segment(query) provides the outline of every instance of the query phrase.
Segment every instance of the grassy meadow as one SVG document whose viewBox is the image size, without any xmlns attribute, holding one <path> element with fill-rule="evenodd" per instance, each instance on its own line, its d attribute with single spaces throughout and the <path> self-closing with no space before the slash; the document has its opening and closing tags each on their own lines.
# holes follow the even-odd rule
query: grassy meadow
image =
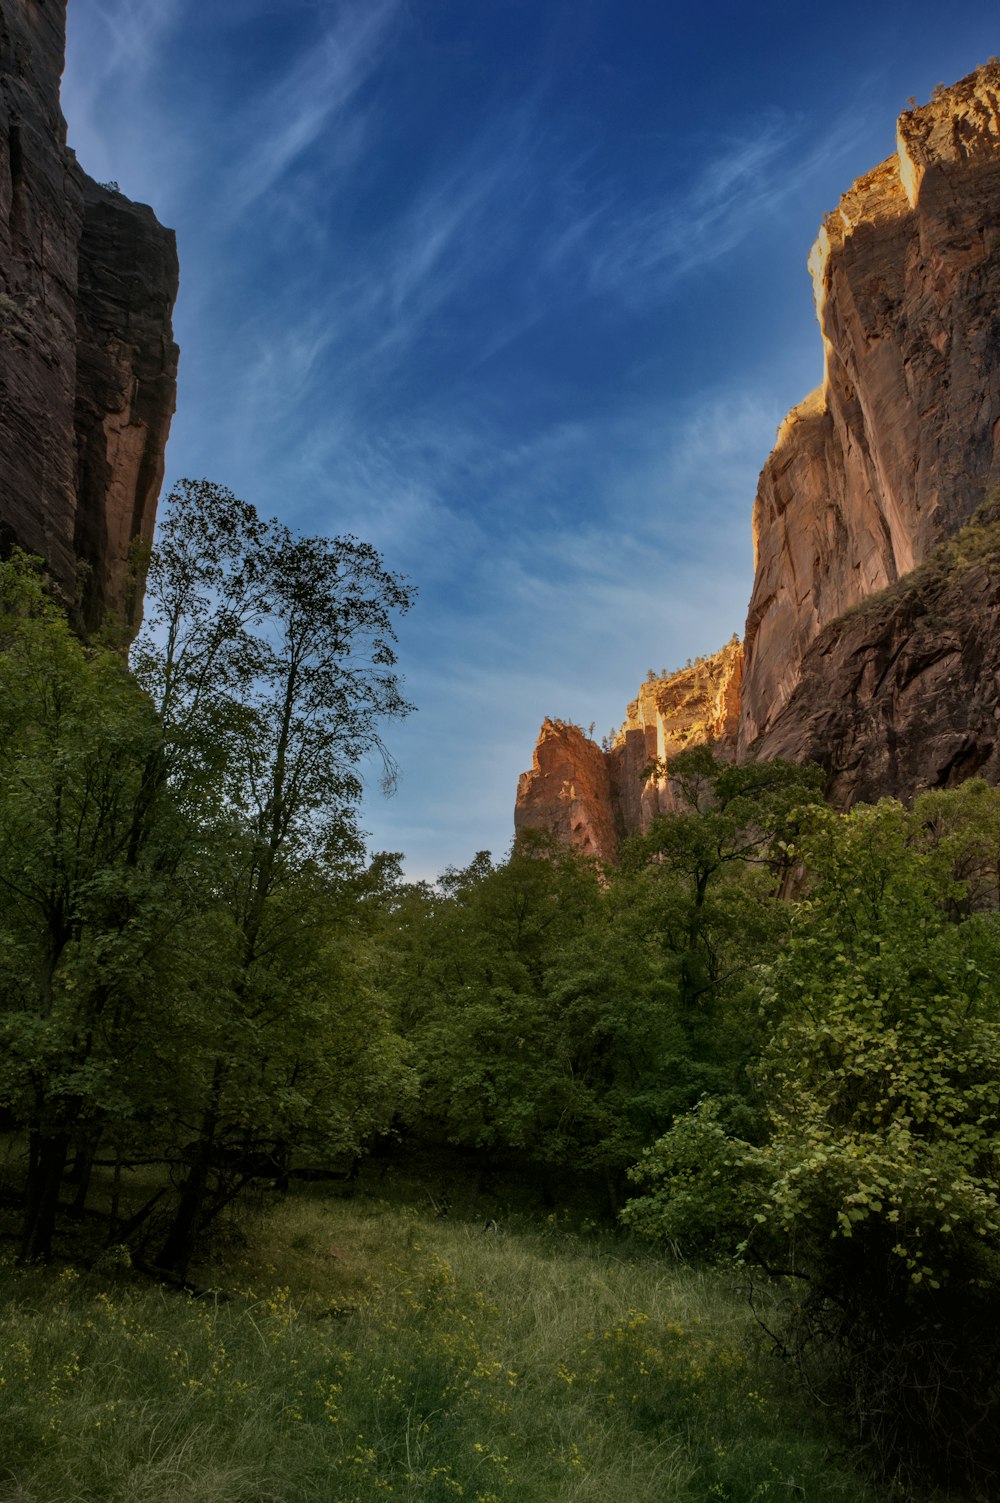
<svg viewBox="0 0 1000 1503">
<path fill-rule="evenodd" d="M 481 1503 L 679 1503 L 808 1499 L 810 1503 L 861 1503 L 874 1497 L 831 1448 L 830 1434 L 791 1390 L 779 1365 L 766 1351 L 735 1274 L 691 1271 L 594 1232 L 573 1232 L 553 1218 L 507 1227 L 440 1219 L 366 1198 L 346 1199 L 296 1196 L 229 1239 L 219 1270 L 200 1273 L 219 1292 L 200 1297 L 152 1286 L 112 1254 L 91 1270 L 58 1263 L 47 1269 L 0 1268 L 0 1498 L 5 1503 L 370 1503 L 383 1499 Z"/>
</svg>

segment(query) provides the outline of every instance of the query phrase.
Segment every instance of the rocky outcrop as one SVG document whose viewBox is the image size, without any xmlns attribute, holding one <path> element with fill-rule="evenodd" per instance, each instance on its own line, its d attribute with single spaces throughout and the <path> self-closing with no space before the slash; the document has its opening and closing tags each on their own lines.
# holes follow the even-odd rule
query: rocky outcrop
<svg viewBox="0 0 1000 1503">
<path fill-rule="evenodd" d="M 902 577 L 966 521 L 1000 475 L 1000 66 L 993 62 L 899 118 L 896 155 L 857 182 L 824 223 L 810 259 L 825 354 L 824 383 L 787 417 L 761 477 L 754 513 L 756 576 L 747 622 L 740 755 L 774 755 L 789 742 L 786 706 L 805 703 L 798 690 L 819 633 L 850 607 Z"/>
<path fill-rule="evenodd" d="M 736 638 L 718 653 L 698 660 L 673 674 L 651 675 L 629 707 L 622 727 L 602 749 L 578 726 L 560 721 L 544 720 L 534 754 L 532 769 L 519 778 L 515 814 L 515 830 L 545 829 L 582 853 L 614 862 L 622 837 L 647 831 L 654 817 L 674 809 L 674 797 L 667 773 L 671 757 L 687 747 L 713 742 L 725 756 L 734 754 L 739 716 L 742 646 Z"/>
<path fill-rule="evenodd" d="M 798 762 L 813 760 L 826 770 L 828 797 L 840 808 L 890 794 L 908 800 L 926 789 L 953 785 L 974 774 L 1000 783 L 1000 504 L 984 507 L 975 522 L 899 583 L 874 596 L 821 631 L 804 656 L 797 686 L 770 725 L 766 753 Z"/>
<path fill-rule="evenodd" d="M 133 538 L 151 539 L 176 388 L 177 350 L 172 340 L 171 315 L 178 277 L 174 236 L 160 226 L 151 210 L 89 180 L 68 148 L 58 97 L 65 42 L 65 0 L 3 0 L 0 4 L 0 531 L 7 546 L 14 543 L 44 557 L 54 583 L 86 630 L 114 613 L 135 627 L 141 606 L 130 584 L 129 553 Z"/>
<path fill-rule="evenodd" d="M 545 718 L 533 755 L 533 768 L 519 777 L 515 810 L 515 832 L 519 834 L 529 830 L 548 830 L 566 845 L 604 861 L 615 860 L 619 839 L 612 812 L 612 795 L 607 756 L 600 747 L 576 724 Z"/>
<path fill-rule="evenodd" d="M 622 835 L 647 832 L 654 817 L 674 810 L 674 795 L 666 772 L 671 758 L 684 749 L 712 742 L 723 756 L 734 756 L 738 728 L 743 658 L 741 643 L 735 638 L 716 654 L 698 660 L 670 675 L 648 680 L 628 708 L 625 722 L 616 735 L 608 755 L 616 827 Z M 648 769 L 655 764 L 657 772 L 651 776 Z"/>
</svg>

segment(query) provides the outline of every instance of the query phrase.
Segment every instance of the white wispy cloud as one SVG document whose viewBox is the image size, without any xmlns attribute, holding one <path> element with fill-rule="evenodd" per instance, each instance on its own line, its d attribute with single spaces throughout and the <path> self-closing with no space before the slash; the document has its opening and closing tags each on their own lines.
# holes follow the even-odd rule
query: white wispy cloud
<svg viewBox="0 0 1000 1503">
<path fill-rule="evenodd" d="M 164 36 L 177 25 L 190 0 L 157 0 L 154 7 L 145 0 L 86 0 L 85 5 L 73 5 L 68 12 L 68 26 L 76 25 L 78 8 L 90 39 L 88 58 L 90 65 L 82 76 L 72 75 L 68 81 L 70 88 L 95 96 L 117 76 L 122 75 L 133 79 L 147 73 L 160 54 Z"/>
<path fill-rule="evenodd" d="M 685 276 L 734 250 L 838 154 L 844 152 L 860 131 L 856 115 L 846 114 L 817 140 L 803 139 L 801 123 L 772 111 L 706 155 L 703 143 L 691 155 L 700 162 L 695 180 L 664 187 L 657 197 L 623 205 L 614 191 L 606 188 L 596 204 L 552 239 L 546 255 L 554 266 L 582 271 L 591 290 L 640 304 L 668 295 Z"/>
<path fill-rule="evenodd" d="M 240 218 L 253 208 L 318 140 L 324 137 L 327 166 L 331 165 L 330 148 L 342 147 L 342 160 L 353 160 L 363 149 L 364 137 L 355 124 L 348 137 L 332 128 L 374 73 L 393 32 L 404 16 L 403 0 L 356 0 L 337 9 L 321 34 L 263 94 L 254 98 L 236 125 L 233 139 L 253 143 L 241 156 L 226 188 L 225 203 L 229 217 Z"/>
<path fill-rule="evenodd" d="M 398 387 L 420 390 L 422 353 L 446 328 L 452 341 L 453 379 L 471 380 L 512 342 L 552 312 L 601 293 L 645 309 L 664 299 L 691 270 L 733 250 L 815 173 L 824 158 L 843 149 L 852 126 L 846 120 L 820 145 L 802 141 L 792 122 L 770 115 L 742 139 L 725 145 L 686 187 L 625 213 L 607 184 L 597 179 L 581 184 L 586 159 L 561 160 L 544 137 L 530 108 L 496 108 L 468 143 L 405 192 L 394 215 L 364 244 L 332 245 L 316 223 L 314 252 L 325 268 L 321 284 L 273 289 L 256 350 L 248 349 L 237 375 L 237 407 L 249 432 L 258 429 L 261 413 L 274 429 L 302 410 L 311 387 L 322 377 L 325 407 L 322 425 L 333 438 L 308 436 L 310 449 L 336 446 L 374 400 L 383 413 Z M 307 57 L 272 91 L 271 113 L 294 79 L 306 78 L 301 118 L 282 136 L 259 145 L 238 169 L 237 180 L 257 194 L 310 139 L 329 135 L 323 63 Z M 396 11 L 395 0 L 384 0 L 360 31 L 352 31 L 344 77 L 357 87 Z M 466 322 L 466 309 L 489 309 L 489 318 L 475 318 L 456 346 L 453 332 Z M 353 86 L 347 81 L 338 97 L 345 106 Z M 423 421 L 427 420 L 425 393 L 419 392 Z M 298 213 L 309 216 L 299 194 Z"/>
<path fill-rule="evenodd" d="M 180 231 L 182 387 L 168 463 L 173 472 L 209 473 L 304 531 L 358 532 L 419 583 L 420 599 L 401 627 L 401 659 L 420 713 L 391 734 L 405 772 L 398 799 L 371 805 L 378 845 L 425 849 L 426 873 L 508 838 L 515 783 L 545 713 L 611 727 L 646 671 L 716 647 L 742 622 L 751 574 L 750 512 L 757 474 L 787 404 L 760 375 L 761 351 L 747 359 L 716 336 L 705 359 L 680 365 L 670 316 L 683 294 L 708 331 L 716 311 L 697 270 L 739 256 L 752 271 L 771 221 L 801 209 L 813 175 L 830 185 L 878 87 L 859 74 L 847 93 L 834 68 L 812 120 L 790 112 L 790 94 L 772 86 L 721 122 L 706 109 L 668 115 L 703 124 L 669 129 L 652 95 L 635 118 L 573 93 L 572 59 L 539 52 L 530 22 L 547 7 L 344 0 L 72 0 L 65 107 L 84 166 L 153 204 Z M 525 26 L 525 48 L 491 59 L 476 51 L 480 9 Z M 873 159 L 868 154 L 844 170 L 843 186 Z"/>
<path fill-rule="evenodd" d="M 67 67 L 61 87 L 62 108 L 69 124 L 69 140 L 86 169 L 99 179 L 126 177 L 132 172 L 140 182 L 145 155 L 136 141 L 106 127 L 103 110 L 109 98 L 141 94 L 162 53 L 166 37 L 181 23 L 190 0 L 157 0 L 154 6 L 143 0 L 78 0 L 67 9 Z"/>
</svg>

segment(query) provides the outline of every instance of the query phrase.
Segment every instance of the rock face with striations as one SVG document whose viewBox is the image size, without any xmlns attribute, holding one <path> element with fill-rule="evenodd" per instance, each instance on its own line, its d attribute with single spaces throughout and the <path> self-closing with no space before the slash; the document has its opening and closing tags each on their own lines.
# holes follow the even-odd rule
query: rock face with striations
<svg viewBox="0 0 1000 1503">
<path fill-rule="evenodd" d="M 675 808 L 668 778 L 648 773 L 652 763 L 668 766 L 670 758 L 683 749 L 712 741 L 725 756 L 734 754 L 739 714 L 742 647 L 736 638 L 720 651 L 672 674 L 649 678 L 628 708 L 625 722 L 605 749 L 599 746 L 576 725 L 547 719 L 543 723 L 530 770 L 519 778 L 515 811 L 515 830 L 545 829 L 583 853 L 614 862 L 622 837 L 647 831 L 654 818 Z"/>
<path fill-rule="evenodd" d="M 86 630 L 113 614 L 135 627 L 142 606 L 130 584 L 129 549 L 134 538 L 150 541 L 176 391 L 177 351 L 172 339 L 171 315 L 179 278 L 173 233 L 160 226 L 151 210 L 89 180 L 68 148 L 58 95 L 65 50 L 66 0 L 0 0 L 0 531 L 5 546 L 14 543 L 44 557 L 54 582 Z"/>
<path fill-rule="evenodd" d="M 576 724 L 545 718 L 533 754 L 533 767 L 519 777 L 515 810 L 515 831 L 519 834 L 528 830 L 545 830 L 583 854 L 610 861 L 617 855 L 618 837 L 612 811 L 612 797 L 607 755 Z"/>
<path fill-rule="evenodd" d="M 889 794 L 909 800 L 926 789 L 953 785 L 974 774 L 1000 784 L 1000 502 L 981 507 L 973 523 L 937 549 L 925 564 L 823 629 L 805 653 L 795 690 L 773 719 L 764 742 L 768 756 L 819 763 L 827 773 L 827 794 L 837 808 Z"/>
<path fill-rule="evenodd" d="M 754 514 L 756 573 L 746 630 L 740 756 L 802 755 L 814 736 L 793 733 L 793 704 L 802 714 L 809 698 L 799 691 L 807 678 L 814 691 L 820 657 L 811 649 L 822 631 L 850 608 L 908 573 L 965 523 L 1000 475 L 1000 65 L 989 64 L 899 118 L 896 155 L 859 180 L 825 221 L 810 259 L 825 356 L 824 383 L 787 417 L 762 474 Z M 858 692 L 864 700 L 876 673 L 855 624 L 846 629 L 838 657 L 858 653 Z M 877 754 L 884 772 L 851 788 L 841 779 L 840 796 L 848 801 L 862 789 L 897 792 L 892 758 L 884 748 Z M 837 633 L 824 634 L 827 667 Z"/>
</svg>

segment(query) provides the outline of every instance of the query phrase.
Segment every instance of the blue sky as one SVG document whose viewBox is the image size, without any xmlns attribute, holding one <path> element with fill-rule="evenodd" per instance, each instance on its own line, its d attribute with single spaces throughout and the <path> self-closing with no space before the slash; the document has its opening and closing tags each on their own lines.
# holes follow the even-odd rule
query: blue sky
<svg viewBox="0 0 1000 1503">
<path fill-rule="evenodd" d="M 945 8 L 939 1 L 682 5 L 656 0 L 155 0 L 71 0 L 63 101 L 71 142 L 89 173 L 150 204 L 178 234 L 183 281 L 174 326 L 182 350 L 179 401 L 167 458 L 167 478 L 211 477 L 305 532 L 359 534 L 420 587 L 417 607 L 401 624 L 400 660 L 417 714 L 388 732 L 403 775 L 394 799 L 372 792 L 363 812 L 373 848 L 402 850 L 414 878 L 509 844 L 515 788 L 544 714 L 615 727 L 648 667 L 670 669 L 742 632 L 752 573 L 750 516 L 757 478 L 783 414 L 820 380 L 822 360 L 805 261 L 822 216 L 857 176 L 893 152 L 897 112 L 1000 51 L 1000 14 L 992 2 Z"/>
</svg>

